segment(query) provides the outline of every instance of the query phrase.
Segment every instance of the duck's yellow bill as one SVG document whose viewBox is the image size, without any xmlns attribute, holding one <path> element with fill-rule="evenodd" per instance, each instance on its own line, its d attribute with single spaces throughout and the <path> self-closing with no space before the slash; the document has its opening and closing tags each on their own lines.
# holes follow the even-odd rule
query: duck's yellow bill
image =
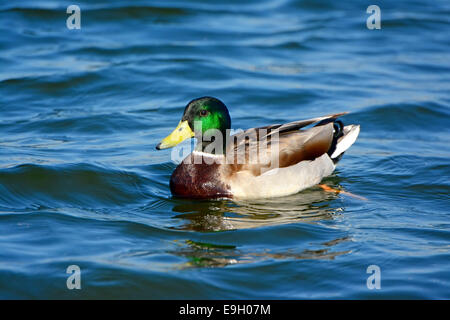
<svg viewBox="0 0 450 320">
<path fill-rule="evenodd" d="M 186 139 L 194 137 L 194 133 L 191 129 L 188 123 L 188 121 L 180 121 L 178 125 L 173 131 L 170 135 L 163 139 L 155 148 L 159 150 L 173 147 L 177 145 Z"/>
</svg>

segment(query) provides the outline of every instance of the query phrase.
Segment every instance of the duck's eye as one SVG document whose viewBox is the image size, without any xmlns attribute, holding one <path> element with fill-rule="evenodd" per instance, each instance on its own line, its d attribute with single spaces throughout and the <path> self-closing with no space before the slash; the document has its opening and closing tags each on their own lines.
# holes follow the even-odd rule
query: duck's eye
<svg viewBox="0 0 450 320">
<path fill-rule="evenodd" d="M 203 108 L 200 112 L 200 116 L 204 116 L 208 115 L 208 111 L 204 109 Z"/>
</svg>

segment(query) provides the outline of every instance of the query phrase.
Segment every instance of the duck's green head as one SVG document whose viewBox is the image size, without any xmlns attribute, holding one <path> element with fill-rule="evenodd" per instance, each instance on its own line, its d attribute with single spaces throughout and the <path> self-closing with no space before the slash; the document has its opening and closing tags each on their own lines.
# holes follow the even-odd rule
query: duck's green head
<svg viewBox="0 0 450 320">
<path fill-rule="evenodd" d="M 161 141 L 156 147 L 158 150 L 172 147 L 189 138 L 196 137 L 198 140 L 198 145 L 200 146 L 211 143 L 211 139 L 217 131 L 217 130 L 221 132 L 224 143 L 228 133 L 227 129 L 231 129 L 231 121 L 228 110 L 224 103 L 217 99 L 212 97 L 202 97 L 193 100 L 187 104 L 182 117 L 178 125 L 172 133 Z"/>
</svg>

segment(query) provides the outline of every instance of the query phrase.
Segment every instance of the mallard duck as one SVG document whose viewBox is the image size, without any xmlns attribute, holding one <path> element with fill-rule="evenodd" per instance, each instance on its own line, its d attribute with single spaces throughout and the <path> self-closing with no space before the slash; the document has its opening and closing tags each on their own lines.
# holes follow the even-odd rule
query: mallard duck
<svg viewBox="0 0 450 320">
<path fill-rule="evenodd" d="M 325 177 L 331 175 L 345 151 L 355 142 L 360 130 L 360 125 L 345 125 L 337 118 L 347 113 L 338 113 L 310 119 L 249 129 L 230 136 L 231 120 L 228 110 L 224 103 L 214 97 L 202 97 L 190 101 L 185 108 L 182 118 L 174 131 L 156 146 L 158 150 L 172 147 L 187 139 L 196 137 L 197 141 L 194 151 L 185 158 L 175 169 L 170 180 L 170 190 L 174 196 L 194 198 L 221 198 L 250 199 L 286 196 L 316 185 Z"/>
</svg>

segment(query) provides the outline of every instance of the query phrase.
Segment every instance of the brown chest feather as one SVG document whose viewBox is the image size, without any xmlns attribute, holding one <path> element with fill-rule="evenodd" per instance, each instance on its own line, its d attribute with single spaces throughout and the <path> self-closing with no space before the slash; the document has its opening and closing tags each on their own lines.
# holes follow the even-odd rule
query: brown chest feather
<svg viewBox="0 0 450 320">
<path fill-rule="evenodd" d="M 231 197 L 229 188 L 220 178 L 218 171 L 219 164 L 207 164 L 203 163 L 199 164 L 193 164 L 180 163 L 172 174 L 170 181 L 170 188 L 173 195 L 182 197 L 195 198 L 212 198 Z"/>
</svg>

